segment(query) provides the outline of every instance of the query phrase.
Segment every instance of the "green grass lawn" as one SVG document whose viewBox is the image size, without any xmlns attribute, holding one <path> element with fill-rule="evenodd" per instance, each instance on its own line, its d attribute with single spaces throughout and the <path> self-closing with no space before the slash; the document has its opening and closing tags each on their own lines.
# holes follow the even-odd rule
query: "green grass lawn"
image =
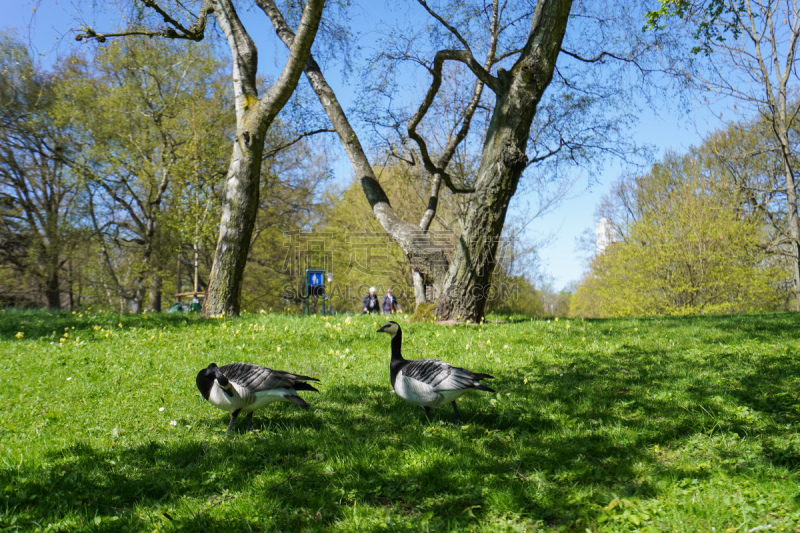
<svg viewBox="0 0 800 533">
<path fill-rule="evenodd" d="M 389 385 L 389 336 L 374 332 L 384 322 L 378 317 L 298 317 L 264 314 L 209 321 L 177 315 L 125 316 L 100 313 L 56 314 L 0 311 L 0 531 L 588 531 L 753 531 L 800 531 L 800 389 L 800 314 L 581 321 L 522 320 L 453 327 L 402 322 L 406 358 L 432 357 L 494 376 L 496 394 L 469 392 L 458 401 L 464 424 L 453 427 L 451 407 L 436 408 L 429 424 L 422 409 L 399 400 Z M 249 362 L 319 377 L 319 393 L 302 393 L 312 408 L 305 410 L 288 403 L 268 407 L 254 414 L 254 432 L 244 434 L 244 417 L 226 437 L 228 415 L 202 399 L 194 384 L 195 374 L 210 363 Z"/>
</svg>

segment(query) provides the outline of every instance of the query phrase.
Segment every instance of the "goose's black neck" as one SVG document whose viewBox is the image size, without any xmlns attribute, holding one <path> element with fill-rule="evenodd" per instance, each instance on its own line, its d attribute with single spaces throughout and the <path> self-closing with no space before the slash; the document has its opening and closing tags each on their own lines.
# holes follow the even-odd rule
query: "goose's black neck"
<svg viewBox="0 0 800 533">
<path fill-rule="evenodd" d="M 394 388 L 397 375 L 401 369 L 407 362 L 402 356 L 401 352 L 402 338 L 402 332 L 399 330 L 393 338 L 392 336 L 391 345 L 390 379 L 393 388 Z"/>
<path fill-rule="evenodd" d="M 401 352 L 402 338 L 402 331 L 398 330 L 397 334 L 392 337 L 391 344 L 391 355 L 392 361 L 397 361 L 395 360 L 403 361 L 404 359 Z"/>
</svg>

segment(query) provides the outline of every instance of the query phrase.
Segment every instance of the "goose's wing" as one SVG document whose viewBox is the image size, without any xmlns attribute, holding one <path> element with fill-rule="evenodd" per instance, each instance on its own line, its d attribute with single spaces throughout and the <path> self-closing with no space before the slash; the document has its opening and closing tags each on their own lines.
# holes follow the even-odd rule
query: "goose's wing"
<svg viewBox="0 0 800 533">
<path fill-rule="evenodd" d="M 434 391 L 461 390 L 481 386 L 476 376 L 468 370 L 450 365 L 444 362 L 432 359 L 411 360 L 402 370 L 403 377 L 414 379 L 428 385 Z"/>
<path fill-rule="evenodd" d="M 299 388 L 306 390 L 317 390 L 312 387 L 300 382 L 309 380 L 319 381 L 311 377 L 299 375 L 246 363 L 233 363 L 220 368 L 224 375 L 241 386 L 254 392 L 276 389 Z"/>
</svg>

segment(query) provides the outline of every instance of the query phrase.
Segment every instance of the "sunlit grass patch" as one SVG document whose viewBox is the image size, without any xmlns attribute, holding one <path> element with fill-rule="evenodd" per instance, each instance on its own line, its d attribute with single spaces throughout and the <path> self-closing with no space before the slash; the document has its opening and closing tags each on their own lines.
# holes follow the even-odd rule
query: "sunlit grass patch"
<svg viewBox="0 0 800 533">
<path fill-rule="evenodd" d="M 407 358 L 432 357 L 492 375 L 496 394 L 472 392 L 458 400 L 464 424 L 453 427 L 450 406 L 434 409 L 432 420 L 393 393 L 388 380 L 389 339 L 374 332 L 384 321 L 374 316 L 299 317 L 265 314 L 208 320 L 182 315 L 122 316 L 88 311 L 74 315 L 6 311 L 0 315 L 0 462 L 0 528 L 11 530 L 95 531 L 185 530 L 478 531 L 649 531 L 747 530 L 761 526 L 790 531 L 800 527 L 797 495 L 800 442 L 796 429 L 800 416 L 799 319 L 793 314 L 592 321 L 500 320 L 465 327 L 404 322 L 404 353 Z M 281 403 L 256 412 L 251 434 L 238 427 L 226 438 L 227 415 L 201 399 L 193 379 L 210 361 L 222 365 L 239 360 L 319 377 L 321 393 L 304 393 L 311 409 Z"/>
</svg>

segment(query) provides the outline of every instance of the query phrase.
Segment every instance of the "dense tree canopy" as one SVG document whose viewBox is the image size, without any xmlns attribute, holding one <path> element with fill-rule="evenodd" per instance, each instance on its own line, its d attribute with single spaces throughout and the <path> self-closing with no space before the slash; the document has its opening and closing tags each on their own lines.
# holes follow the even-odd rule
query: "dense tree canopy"
<svg viewBox="0 0 800 533">
<path fill-rule="evenodd" d="M 799 80 L 796 65 L 798 40 L 800 36 L 800 7 L 797 3 L 779 0 L 661 0 L 659 9 L 649 13 L 649 28 L 663 28 L 675 26 L 675 34 L 687 29 L 691 37 L 684 47 L 677 47 L 667 54 L 668 72 L 702 97 L 706 103 L 724 102 L 741 113 L 758 115 L 764 125 L 762 142 L 769 145 L 779 164 L 770 188 L 777 195 L 773 200 L 782 202 L 782 223 L 773 225 L 781 227 L 791 255 L 795 297 L 795 309 L 800 311 L 800 214 L 798 210 L 797 143 L 793 138 L 798 118 L 796 102 Z M 749 189 L 756 197 L 760 188 Z M 678 17 L 684 24 L 671 24 Z"/>
<path fill-rule="evenodd" d="M 63 307 L 102 306 L 124 311 L 159 310 L 161 298 L 172 301 L 172 294 L 192 291 L 195 260 L 201 292 L 207 287 L 222 206 L 221 183 L 229 164 L 229 142 L 234 133 L 232 102 L 228 96 L 229 66 L 215 54 L 212 45 L 136 39 L 111 42 L 92 57 L 71 57 L 50 73 L 33 61 L 25 46 L 9 36 L 4 42 L 0 59 L 7 67 L 1 80 L 5 99 L 0 152 L 1 227 L 0 280 L 6 305 Z M 281 305 L 281 282 L 269 273 L 279 272 L 285 232 L 298 230 L 318 218 L 319 185 L 329 178 L 324 152 L 295 137 L 291 129 L 278 122 L 266 138 L 262 188 L 253 239 L 253 254 L 243 282 L 249 287 L 246 309 Z"/>
<path fill-rule="evenodd" d="M 719 167 L 707 144 L 683 156 L 669 154 L 646 175 L 628 176 L 618 182 L 604 204 L 601 214 L 614 222 L 615 240 L 593 258 L 588 272 L 573 297 L 571 313 L 580 316 L 627 316 L 743 312 L 775 308 L 784 303 L 787 274 L 786 263 L 770 252 L 768 244 L 770 229 L 761 213 L 749 207 L 741 191 Z"/>
<path fill-rule="evenodd" d="M 9 35 L 0 35 L 0 167 L 0 249 L 1 275 L 5 304 L 30 305 L 45 303 L 49 309 L 59 309 L 61 305 L 61 283 L 70 255 L 70 247 L 78 242 L 79 234 L 73 231 L 73 221 L 77 216 L 75 206 L 78 184 L 68 171 L 68 162 L 78 149 L 74 139 L 75 131 L 71 125 L 59 121 L 57 110 L 60 102 L 58 88 L 70 74 L 71 65 L 67 64 L 57 72 L 45 73 L 38 68 L 26 47 Z"/>
</svg>

